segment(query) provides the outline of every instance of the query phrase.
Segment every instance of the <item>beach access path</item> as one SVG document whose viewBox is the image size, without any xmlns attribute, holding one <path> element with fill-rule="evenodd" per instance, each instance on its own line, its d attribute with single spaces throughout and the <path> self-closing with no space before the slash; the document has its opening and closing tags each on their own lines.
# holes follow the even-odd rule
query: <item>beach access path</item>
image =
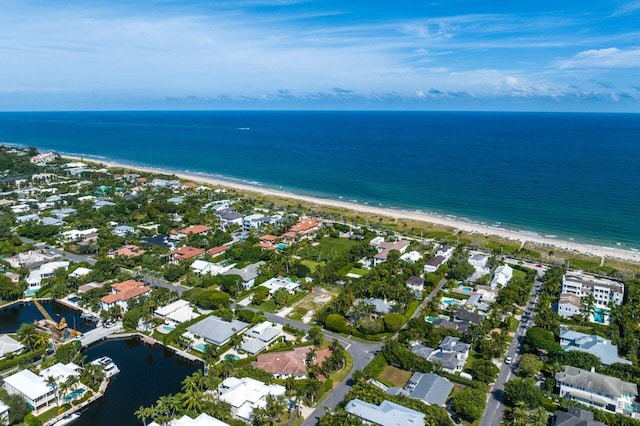
<svg viewBox="0 0 640 426">
<path fill-rule="evenodd" d="M 75 161 L 87 161 L 102 164 L 111 168 L 121 168 L 155 174 L 163 174 L 174 175 L 181 179 L 211 185 L 230 188 L 249 193 L 301 201 L 316 205 L 333 207 L 397 219 L 406 219 L 439 225 L 471 233 L 483 235 L 491 235 L 519 242 L 521 244 L 529 242 L 534 244 L 547 246 L 588 255 L 626 260 L 640 263 L 640 253 L 613 247 L 605 247 L 562 240 L 535 234 L 523 233 L 501 228 L 489 226 L 421 212 L 383 208 L 343 201 L 308 196 L 230 181 L 169 170 L 157 169 L 107 161 L 86 160 L 82 157 L 65 155 L 62 158 Z"/>
</svg>

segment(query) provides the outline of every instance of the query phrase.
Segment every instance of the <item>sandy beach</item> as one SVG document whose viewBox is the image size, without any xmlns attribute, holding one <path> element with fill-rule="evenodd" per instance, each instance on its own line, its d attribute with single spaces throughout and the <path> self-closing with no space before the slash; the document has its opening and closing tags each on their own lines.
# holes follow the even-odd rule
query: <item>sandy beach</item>
<svg viewBox="0 0 640 426">
<path fill-rule="evenodd" d="M 640 263 L 640 253 L 611 247 L 605 247 L 563 240 L 482 225 L 424 213 L 378 207 L 338 200 L 326 199 L 270 189 L 252 185 L 231 181 L 170 170 L 144 167 L 108 161 L 96 160 L 75 156 L 63 155 L 62 157 L 69 160 L 102 164 L 110 168 L 121 168 L 149 173 L 174 175 L 180 179 L 210 185 L 236 189 L 237 190 L 302 201 L 320 206 L 329 206 L 347 209 L 352 211 L 373 214 L 398 219 L 406 219 L 445 226 L 467 232 L 483 235 L 492 235 L 522 243 L 530 243 L 562 249 L 592 256 L 612 258 L 636 262 Z"/>
</svg>

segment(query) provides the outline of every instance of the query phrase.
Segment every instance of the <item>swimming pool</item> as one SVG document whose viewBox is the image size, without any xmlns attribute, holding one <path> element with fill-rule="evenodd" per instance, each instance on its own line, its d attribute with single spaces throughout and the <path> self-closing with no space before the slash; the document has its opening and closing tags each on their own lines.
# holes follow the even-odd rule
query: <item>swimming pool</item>
<svg viewBox="0 0 640 426">
<path fill-rule="evenodd" d="M 201 352 L 206 352 L 206 344 L 204 343 L 199 343 L 195 345 L 194 344 L 193 348 Z"/>
<path fill-rule="evenodd" d="M 472 292 L 473 290 L 473 288 L 472 287 L 459 285 L 458 287 L 463 291 L 468 292 Z"/>
<path fill-rule="evenodd" d="M 277 245 L 276 244 L 276 248 L 279 250 L 282 250 L 288 247 L 286 244 L 281 243 Z"/>
<path fill-rule="evenodd" d="M 175 327 L 168 326 L 164 325 L 166 326 L 162 326 L 162 329 L 168 333 L 174 331 L 175 329 Z"/>
<path fill-rule="evenodd" d="M 225 356 L 225 360 L 230 361 L 237 361 L 241 359 L 240 357 L 234 354 L 228 354 Z"/>
<path fill-rule="evenodd" d="M 604 324 L 607 322 L 607 318 L 611 312 L 607 309 L 601 308 L 596 308 L 594 309 L 593 318 L 594 322 L 602 324 Z"/>
<path fill-rule="evenodd" d="M 461 303 L 459 300 L 455 299 L 443 298 L 441 301 L 441 303 L 448 306 L 455 305 L 460 305 Z"/>
<path fill-rule="evenodd" d="M 79 398 L 85 391 L 85 389 L 78 389 L 62 398 L 62 402 L 65 403 L 77 398 Z"/>
</svg>

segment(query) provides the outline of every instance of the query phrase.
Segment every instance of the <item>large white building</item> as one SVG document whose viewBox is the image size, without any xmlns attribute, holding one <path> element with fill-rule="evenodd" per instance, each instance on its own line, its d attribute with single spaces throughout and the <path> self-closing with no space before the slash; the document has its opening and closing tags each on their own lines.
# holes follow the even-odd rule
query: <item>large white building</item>
<svg viewBox="0 0 640 426">
<path fill-rule="evenodd" d="M 241 378 L 229 377 L 222 382 L 218 387 L 218 391 L 220 400 L 231 405 L 232 415 L 246 421 L 251 421 L 254 408 L 264 408 L 266 405 L 266 399 L 268 395 L 279 396 L 285 394 L 285 387 L 278 385 L 267 385 L 261 382 L 251 378 Z"/>
<path fill-rule="evenodd" d="M 48 408 L 56 405 L 56 391 L 54 387 L 48 386 L 45 380 L 41 377 L 28 370 L 22 370 L 4 379 L 2 387 L 10 394 L 16 394 L 21 396 L 25 400 L 27 407 L 33 410 L 36 416 L 42 411 L 46 411 Z"/>
<path fill-rule="evenodd" d="M 622 305 L 624 294 L 624 284 L 612 280 L 590 276 L 579 271 L 577 272 L 569 272 L 563 276 L 561 293 L 565 293 L 574 294 L 583 297 L 589 294 L 593 294 L 596 304 L 606 306 L 610 303 L 614 303 L 618 305 Z"/>
<path fill-rule="evenodd" d="M 565 366 L 564 371 L 556 373 L 555 377 L 560 396 L 569 399 L 591 406 L 597 409 L 614 413 L 630 415 L 637 411 L 636 397 L 638 396 L 638 389 L 636 384 L 625 382 L 616 378 L 570 366 Z"/>
</svg>

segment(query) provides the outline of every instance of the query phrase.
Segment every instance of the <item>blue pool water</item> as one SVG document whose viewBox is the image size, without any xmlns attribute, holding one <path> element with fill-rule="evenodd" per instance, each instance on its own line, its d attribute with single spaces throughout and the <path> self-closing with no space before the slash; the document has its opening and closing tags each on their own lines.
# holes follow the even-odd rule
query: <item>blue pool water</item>
<svg viewBox="0 0 640 426">
<path fill-rule="evenodd" d="M 171 331 L 175 330 L 175 328 L 170 326 L 162 326 L 163 330 L 167 332 L 173 332 Z"/>
<path fill-rule="evenodd" d="M 595 322 L 603 324 L 605 323 L 605 319 L 608 314 L 609 316 L 609 310 L 601 308 L 595 308 L 593 316 Z"/>
<path fill-rule="evenodd" d="M 446 300 L 445 299 L 442 303 L 449 306 L 452 305 L 458 305 L 461 303 L 458 300 L 450 299 Z"/>
<path fill-rule="evenodd" d="M 229 354 L 225 356 L 225 360 L 233 361 L 237 361 L 240 360 L 240 357 L 236 355 L 232 354 Z"/>
<path fill-rule="evenodd" d="M 203 343 L 199 343 L 195 345 L 194 344 L 193 348 L 199 351 L 204 353 L 206 350 L 206 345 Z"/>
<path fill-rule="evenodd" d="M 473 289 L 472 287 L 464 286 L 459 286 L 460 289 L 467 292 L 471 292 Z"/>
<path fill-rule="evenodd" d="M 281 243 L 276 246 L 276 247 L 278 250 L 282 250 L 288 247 L 286 244 Z"/>
<path fill-rule="evenodd" d="M 85 391 L 85 389 L 78 389 L 69 394 L 62 398 L 62 401 L 65 403 L 77 398 L 79 398 Z"/>
</svg>

